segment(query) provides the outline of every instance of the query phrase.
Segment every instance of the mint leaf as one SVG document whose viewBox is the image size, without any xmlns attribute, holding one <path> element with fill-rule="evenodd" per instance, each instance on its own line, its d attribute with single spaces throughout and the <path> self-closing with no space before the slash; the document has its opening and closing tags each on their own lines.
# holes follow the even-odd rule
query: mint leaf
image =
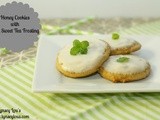
<svg viewBox="0 0 160 120">
<path fill-rule="evenodd" d="M 118 35 L 120 34 L 114 33 L 112 35 L 112 39 L 114 40 L 118 40 L 120 36 Z"/>
<path fill-rule="evenodd" d="M 73 42 L 73 46 L 78 47 L 82 46 L 81 45 L 81 42 L 79 40 L 75 39 Z"/>
<path fill-rule="evenodd" d="M 87 48 L 89 46 L 89 42 L 87 41 L 82 41 L 81 44 L 82 49 L 83 48 Z"/>
<path fill-rule="evenodd" d="M 122 63 L 130 61 L 129 60 L 129 58 L 125 57 L 121 57 L 117 59 L 117 62 L 121 62 Z"/>
<path fill-rule="evenodd" d="M 81 50 L 77 47 L 72 47 L 70 51 L 70 54 L 73 55 L 77 55 L 80 51 Z"/>
<path fill-rule="evenodd" d="M 83 54 L 87 54 L 88 50 L 87 48 L 82 48 L 84 49 L 81 49 L 80 53 Z"/>
</svg>

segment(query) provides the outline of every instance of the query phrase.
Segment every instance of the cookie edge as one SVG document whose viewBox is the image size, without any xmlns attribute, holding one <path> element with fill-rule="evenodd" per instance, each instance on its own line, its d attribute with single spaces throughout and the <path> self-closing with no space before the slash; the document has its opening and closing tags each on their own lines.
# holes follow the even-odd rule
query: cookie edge
<svg viewBox="0 0 160 120">
<path fill-rule="evenodd" d="M 130 54 L 131 53 L 139 50 L 140 48 L 141 50 L 141 44 L 139 42 L 135 41 L 136 42 L 132 44 L 132 45 L 124 47 L 111 50 L 111 55 L 118 55 L 122 54 L 122 55 L 126 54 Z"/>
<path fill-rule="evenodd" d="M 128 82 L 140 80 L 145 78 L 148 77 L 151 71 L 151 68 L 149 63 L 148 62 L 148 67 L 143 71 L 138 73 L 128 74 L 122 74 L 116 73 L 112 73 L 106 70 L 105 70 L 103 66 L 101 66 L 98 72 L 102 77 L 115 83 L 119 82 L 123 83 Z"/>
</svg>

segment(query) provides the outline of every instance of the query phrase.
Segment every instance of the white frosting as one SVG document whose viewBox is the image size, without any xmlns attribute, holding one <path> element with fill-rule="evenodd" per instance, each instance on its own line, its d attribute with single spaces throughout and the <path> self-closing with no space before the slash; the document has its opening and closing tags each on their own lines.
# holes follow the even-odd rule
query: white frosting
<svg viewBox="0 0 160 120">
<path fill-rule="evenodd" d="M 98 63 L 103 57 L 104 52 L 107 46 L 108 45 L 104 42 L 100 40 L 89 40 L 89 42 L 88 53 L 86 54 L 79 54 L 75 56 L 71 55 L 70 54 L 70 50 L 72 47 L 72 42 L 71 44 L 66 46 L 62 49 L 60 51 L 58 55 L 58 60 L 60 64 L 61 64 L 63 69 L 66 71 L 78 73 L 85 72 L 86 70 L 90 70 L 91 69 L 96 65 L 97 65 L 97 61 Z"/>
<path fill-rule="evenodd" d="M 114 55 L 116 56 L 111 56 L 103 65 L 104 69 L 112 73 L 130 74 L 135 73 L 142 72 L 148 67 L 148 63 L 145 59 L 132 55 Z M 121 57 L 125 57 L 129 58 L 129 61 L 127 62 L 117 62 L 117 59 Z"/>
<path fill-rule="evenodd" d="M 112 39 L 112 36 L 109 36 L 108 39 L 104 40 L 111 46 L 111 50 L 113 50 L 119 48 L 123 48 L 124 47 L 133 45 L 136 41 L 130 38 L 124 37 L 119 36 L 121 37 L 117 40 Z"/>
</svg>

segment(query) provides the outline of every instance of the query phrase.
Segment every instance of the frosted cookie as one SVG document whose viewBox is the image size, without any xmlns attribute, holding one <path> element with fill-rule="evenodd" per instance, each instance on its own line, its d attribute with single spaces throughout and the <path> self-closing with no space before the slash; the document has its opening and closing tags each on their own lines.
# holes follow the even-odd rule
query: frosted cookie
<svg viewBox="0 0 160 120">
<path fill-rule="evenodd" d="M 106 42 L 102 40 L 94 39 L 95 40 L 84 41 L 74 40 L 72 44 L 66 46 L 60 50 L 57 57 L 56 66 L 59 71 L 66 76 L 75 78 L 89 76 L 89 75 L 94 73 L 97 72 L 98 68 L 102 65 L 105 60 L 107 60 L 110 54 L 110 47 Z"/>
<path fill-rule="evenodd" d="M 150 74 L 150 66 L 148 62 L 144 59 L 133 55 L 116 55 L 114 56 L 110 56 L 110 58 L 100 67 L 99 71 L 100 75 L 106 79 L 110 80 L 114 82 L 126 82 L 138 80 L 145 78 Z"/>
<path fill-rule="evenodd" d="M 113 33 L 112 36 L 111 35 L 108 39 L 104 40 L 111 46 L 111 55 L 127 54 L 132 53 L 130 52 L 134 52 L 140 49 L 141 48 L 141 44 L 138 42 L 130 38 L 124 37 L 119 36 L 117 33 Z"/>
</svg>

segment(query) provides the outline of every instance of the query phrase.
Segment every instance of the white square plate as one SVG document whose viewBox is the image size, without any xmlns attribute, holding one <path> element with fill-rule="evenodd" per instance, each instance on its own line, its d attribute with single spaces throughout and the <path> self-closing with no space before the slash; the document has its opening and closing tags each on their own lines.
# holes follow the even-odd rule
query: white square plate
<svg viewBox="0 0 160 120">
<path fill-rule="evenodd" d="M 51 36 L 41 35 L 40 37 L 37 55 L 36 61 L 36 65 L 33 84 L 33 91 L 36 92 L 43 92 L 64 93 L 103 93 L 124 92 L 160 92 L 160 46 L 160 37 L 156 36 L 131 36 L 138 41 L 142 44 L 142 49 L 135 53 L 134 54 L 141 56 L 141 57 L 146 59 L 150 62 L 152 69 L 152 71 L 149 77 L 143 80 L 126 83 L 113 83 L 109 81 L 104 79 L 98 74 L 93 75 L 89 77 L 75 79 L 66 77 L 61 74 L 57 71 L 55 66 L 56 58 L 58 50 L 64 46 L 65 45 L 71 42 L 76 38 L 84 38 L 84 36 L 69 35 L 57 36 Z M 102 39 L 106 37 L 105 35 L 97 35 L 99 36 L 94 36 L 92 37 L 97 37 Z"/>
</svg>

